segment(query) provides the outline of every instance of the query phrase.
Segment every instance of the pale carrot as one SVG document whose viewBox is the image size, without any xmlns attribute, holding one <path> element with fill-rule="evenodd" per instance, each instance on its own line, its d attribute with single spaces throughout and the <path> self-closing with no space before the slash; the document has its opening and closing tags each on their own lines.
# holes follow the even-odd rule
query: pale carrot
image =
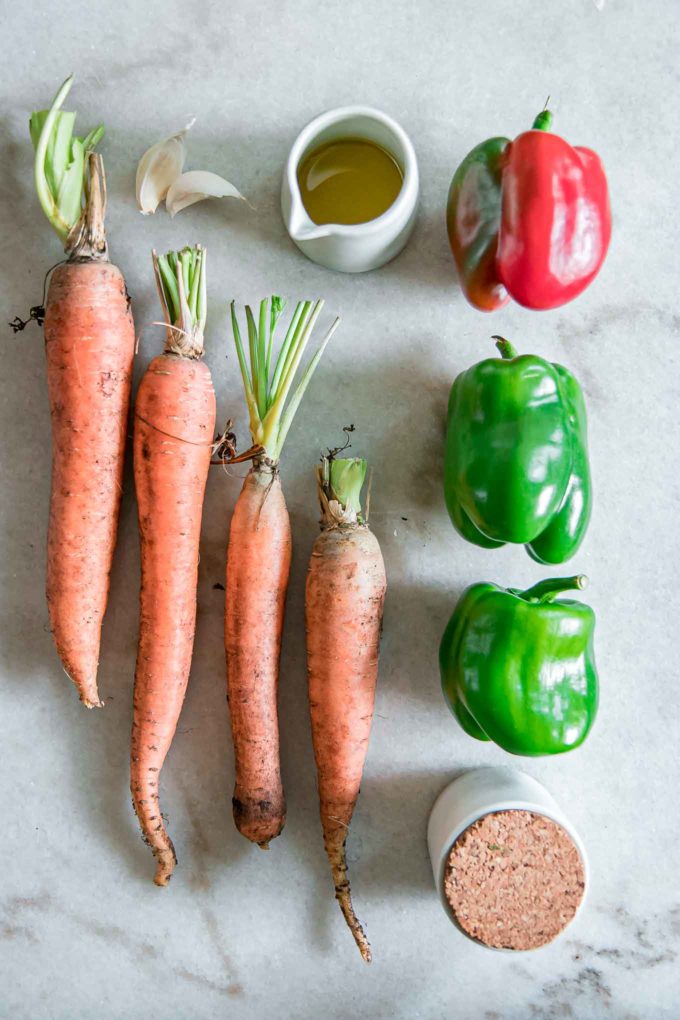
<svg viewBox="0 0 680 1020">
<path fill-rule="evenodd" d="M 161 814 L 159 788 L 161 770 L 174 735 L 186 691 L 194 641 L 200 532 L 203 500 L 212 451 L 215 422 L 215 397 L 209 370 L 202 360 L 206 302 L 205 287 L 205 251 L 199 247 L 153 259 L 167 326 L 164 354 L 152 360 L 139 386 L 134 411 L 134 475 L 138 506 L 141 554 L 140 631 L 135 679 L 131 758 L 131 793 L 142 832 L 157 861 L 155 884 L 167 885 L 176 863 L 176 855 Z"/>
<path fill-rule="evenodd" d="M 361 513 L 360 493 L 366 470 L 365 460 L 324 458 L 317 475 L 322 513 L 320 534 L 315 542 L 308 571 L 305 602 L 309 699 L 313 743 L 317 772 L 324 845 L 330 863 L 336 898 L 364 960 L 371 962 L 370 946 L 352 905 L 345 846 L 360 787 L 371 727 L 378 670 L 378 654 L 386 584 L 385 570 L 379 544 Z"/>
<path fill-rule="evenodd" d="M 235 758 L 236 778 L 233 799 L 235 825 L 244 836 L 264 848 L 281 832 L 287 815 L 281 777 L 277 701 L 280 648 L 291 556 L 290 524 L 279 476 L 279 458 L 291 422 L 325 347 L 338 324 L 337 318 L 302 376 L 287 406 L 286 401 L 323 301 L 298 303 L 274 365 L 272 358 L 274 332 L 283 307 L 279 297 L 261 303 L 257 325 L 250 308 L 246 309 L 249 340 L 249 372 L 233 303 L 232 325 L 248 408 L 253 446 L 236 461 L 252 460 L 253 465 L 243 484 L 232 518 L 227 559 L 225 625 L 225 645 L 227 661 L 227 684 Z"/>
<path fill-rule="evenodd" d="M 44 321 L 48 387 L 52 427 L 52 478 L 47 544 L 48 548 L 46 592 L 53 638 L 63 665 L 87 708 L 101 705 L 97 679 L 102 623 L 107 603 L 110 574 L 118 526 L 135 335 L 126 287 L 121 272 L 109 262 L 104 223 L 106 196 L 102 158 L 91 150 L 104 133 L 100 126 L 83 139 L 71 138 L 76 115 L 59 110 L 73 82 L 70 77 L 61 87 L 49 111 L 35 112 L 29 125 L 35 148 L 35 184 L 42 207 L 64 245 L 68 260 L 54 269 L 47 296 Z"/>
</svg>

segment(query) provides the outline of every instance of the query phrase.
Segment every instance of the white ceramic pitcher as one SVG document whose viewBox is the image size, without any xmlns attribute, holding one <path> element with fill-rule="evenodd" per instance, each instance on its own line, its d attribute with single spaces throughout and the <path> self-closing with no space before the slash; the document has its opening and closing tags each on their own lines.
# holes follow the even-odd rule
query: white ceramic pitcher
<svg viewBox="0 0 680 1020">
<path fill-rule="evenodd" d="M 419 194 L 419 176 L 415 151 L 406 133 L 392 118 L 376 109 L 363 106 L 348 106 L 326 112 L 313 120 L 303 129 L 292 146 L 284 172 L 281 199 L 283 217 L 291 238 L 306 256 L 325 267 L 345 272 L 362 272 L 378 268 L 395 257 L 405 245 L 415 223 Z M 403 183 L 397 198 L 385 213 L 373 220 L 358 224 L 317 224 L 312 221 L 304 206 L 298 185 L 297 172 L 299 164 L 312 149 L 327 142 L 348 137 L 366 139 L 378 144 L 392 154 L 403 173 Z"/>
</svg>

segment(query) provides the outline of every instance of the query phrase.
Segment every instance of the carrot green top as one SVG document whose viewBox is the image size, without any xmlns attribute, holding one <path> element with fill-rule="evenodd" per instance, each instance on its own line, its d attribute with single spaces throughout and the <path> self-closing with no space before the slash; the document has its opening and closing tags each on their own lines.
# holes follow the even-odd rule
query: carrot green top
<svg viewBox="0 0 680 1020">
<path fill-rule="evenodd" d="M 257 323 L 250 306 L 245 306 L 248 335 L 248 360 L 242 342 L 234 301 L 231 305 L 232 329 L 249 413 L 250 427 L 253 443 L 274 465 L 278 462 L 290 426 L 308 385 L 326 346 L 341 320 L 336 318 L 303 373 L 289 401 L 289 395 L 304 352 L 324 303 L 322 300 L 298 302 L 275 360 L 273 356 L 274 335 L 278 321 L 284 309 L 284 303 L 280 297 L 274 295 L 271 300 L 265 299 L 260 303 Z"/>
<path fill-rule="evenodd" d="M 366 523 L 367 513 L 362 515 L 361 494 L 367 470 L 367 461 L 360 458 L 336 458 L 332 455 L 322 457 L 321 465 L 317 467 L 318 494 L 322 512 L 322 527 L 335 527 L 339 525 L 352 525 Z"/>
<path fill-rule="evenodd" d="M 361 514 L 361 492 L 366 475 L 367 467 L 367 461 L 360 458 L 331 459 L 329 467 L 329 487 L 334 497 L 346 510 L 354 512 L 359 518 Z"/>
<path fill-rule="evenodd" d="M 73 134 L 76 113 L 62 111 L 61 107 L 73 83 L 72 74 L 63 83 L 57 93 L 49 110 L 32 112 L 29 124 L 30 135 L 35 149 L 34 176 L 36 191 L 43 211 L 64 245 L 69 251 L 74 247 L 72 231 L 82 221 L 84 208 L 88 204 L 90 188 L 88 177 L 89 155 L 104 135 L 104 126 L 99 125 L 82 138 Z M 97 188 L 103 189 L 103 173 L 99 165 Z M 102 222 L 104 197 L 100 197 Z"/>
<path fill-rule="evenodd" d="M 179 252 L 172 251 L 159 257 L 154 249 L 152 255 L 155 277 L 166 325 L 166 339 L 165 352 L 191 358 L 201 358 L 204 347 L 204 331 L 207 317 L 206 250 L 200 244 L 192 248 L 187 246 Z"/>
</svg>

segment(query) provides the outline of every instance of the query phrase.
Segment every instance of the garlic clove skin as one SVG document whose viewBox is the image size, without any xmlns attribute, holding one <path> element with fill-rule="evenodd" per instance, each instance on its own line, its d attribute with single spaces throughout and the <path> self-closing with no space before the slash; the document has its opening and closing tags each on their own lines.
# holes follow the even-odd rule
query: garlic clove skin
<svg viewBox="0 0 680 1020">
<path fill-rule="evenodd" d="M 184 138 L 196 119 L 194 117 L 183 130 L 153 145 L 144 153 L 137 167 L 136 180 L 136 199 L 138 207 L 144 216 L 154 213 L 158 205 L 166 196 L 171 185 L 181 174 L 185 159 L 185 149 Z"/>
<path fill-rule="evenodd" d="M 228 181 L 216 174 L 208 171 L 189 171 L 176 178 L 166 193 L 166 207 L 171 217 L 183 209 L 206 198 L 217 198 L 230 197 L 246 201 L 243 195 Z"/>
</svg>

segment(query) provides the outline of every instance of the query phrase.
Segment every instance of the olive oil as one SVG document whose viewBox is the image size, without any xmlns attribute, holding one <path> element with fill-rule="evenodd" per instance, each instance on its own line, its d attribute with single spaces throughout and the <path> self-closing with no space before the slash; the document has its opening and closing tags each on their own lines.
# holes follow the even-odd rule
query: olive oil
<svg viewBox="0 0 680 1020">
<path fill-rule="evenodd" d="M 302 201 L 311 219 L 317 224 L 359 224 L 375 219 L 387 211 L 397 198 L 403 183 L 402 171 L 393 156 L 386 150 L 372 141 L 356 138 L 345 138 L 325 143 L 311 151 L 299 164 L 297 174 Z"/>
</svg>

